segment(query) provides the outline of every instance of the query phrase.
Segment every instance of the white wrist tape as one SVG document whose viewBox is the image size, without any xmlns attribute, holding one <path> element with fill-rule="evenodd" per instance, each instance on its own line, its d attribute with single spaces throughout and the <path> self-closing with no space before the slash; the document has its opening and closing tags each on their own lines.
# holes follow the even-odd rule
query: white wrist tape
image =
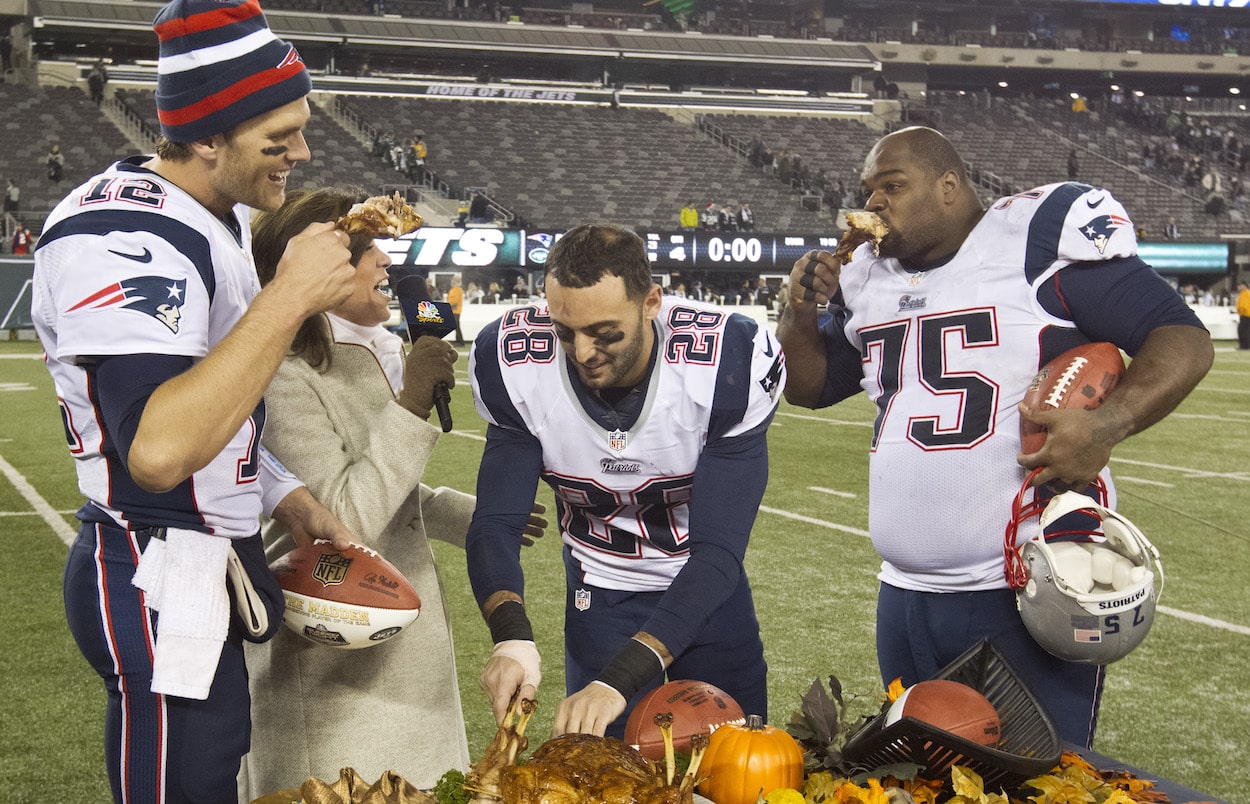
<svg viewBox="0 0 1250 804">
<path fill-rule="evenodd" d="M 542 677 L 541 670 L 541 658 L 534 642 L 525 640 L 505 640 L 495 645 L 492 656 L 500 656 L 512 659 L 521 665 L 523 672 L 522 684 L 538 687 Z"/>
</svg>

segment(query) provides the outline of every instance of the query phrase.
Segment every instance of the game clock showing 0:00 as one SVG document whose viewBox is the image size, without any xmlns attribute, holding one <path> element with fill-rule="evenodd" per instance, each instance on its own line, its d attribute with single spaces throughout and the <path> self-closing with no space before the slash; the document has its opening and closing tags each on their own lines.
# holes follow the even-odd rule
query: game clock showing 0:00
<svg viewBox="0 0 1250 804">
<path fill-rule="evenodd" d="M 655 267 L 713 268 L 719 266 L 743 266 L 790 270 L 794 262 L 812 249 L 832 250 L 837 244 L 838 236 L 802 235 L 761 235 L 705 232 L 684 232 L 680 233 L 647 232 L 641 233 L 646 242 L 649 258 Z"/>
</svg>

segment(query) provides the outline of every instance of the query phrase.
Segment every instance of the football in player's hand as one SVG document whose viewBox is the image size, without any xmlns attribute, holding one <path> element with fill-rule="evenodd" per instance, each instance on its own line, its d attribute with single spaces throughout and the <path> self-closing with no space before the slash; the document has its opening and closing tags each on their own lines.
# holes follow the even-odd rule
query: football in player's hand
<svg viewBox="0 0 1250 804">
<path fill-rule="evenodd" d="M 1080 346 L 1063 353 L 1043 366 L 1030 383 L 1023 399 L 1024 404 L 1035 409 L 1080 409 L 1091 410 L 1100 406 L 1115 387 L 1125 367 L 1119 348 L 1108 342 L 1097 342 Z M 1021 446 L 1023 454 L 1031 454 L 1042 448 L 1046 438 L 1046 431 L 1044 427 L 1021 416 L 1020 422 Z"/>
<path fill-rule="evenodd" d="M 341 648 L 354 649 L 376 645 L 395 636 L 417 619 L 421 603 L 416 590 L 397 568 L 373 550 L 355 544 L 341 552 L 326 541 L 318 540 L 312 544 L 297 548 L 276 560 L 271 567 L 284 591 L 285 603 L 284 624 L 296 633 L 318 644 Z"/>
<path fill-rule="evenodd" d="M 625 743 L 636 746 L 647 759 L 659 760 L 664 758 L 665 751 L 662 733 L 654 721 L 657 714 L 671 713 L 673 718 L 672 733 L 675 751 L 691 752 L 691 737 L 697 734 L 710 734 L 716 727 L 728 723 L 745 723 L 744 712 L 733 698 L 714 685 L 694 680 L 673 680 L 646 694 L 632 710 L 625 728 Z"/>
<path fill-rule="evenodd" d="M 888 727 L 905 717 L 910 717 L 949 733 L 978 744 L 992 746 L 1000 740 L 1000 723 L 997 711 L 987 698 L 972 687 L 950 680 L 928 680 L 909 687 L 896 699 L 887 712 L 884 725 Z"/>
</svg>

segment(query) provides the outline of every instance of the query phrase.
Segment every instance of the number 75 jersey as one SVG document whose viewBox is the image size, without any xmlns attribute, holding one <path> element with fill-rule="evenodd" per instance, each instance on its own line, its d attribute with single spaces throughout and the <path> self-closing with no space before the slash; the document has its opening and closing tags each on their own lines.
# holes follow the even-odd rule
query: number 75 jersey
<svg viewBox="0 0 1250 804">
<path fill-rule="evenodd" d="M 861 354 L 863 375 L 860 385 L 876 406 L 870 461 L 869 527 L 874 546 L 884 560 L 880 579 L 900 588 L 940 593 L 1006 587 L 1002 567 L 1002 532 L 1025 472 L 1015 461 L 1020 449 L 1018 404 L 1039 367 L 1046 329 L 1069 330 L 1067 337 L 1081 338 L 1074 322 L 1047 311 L 1037 299 L 1038 288 L 1074 262 L 1093 272 L 1100 261 L 1133 257 L 1137 246 L 1131 223 L 1121 205 L 1105 191 L 1070 183 L 1047 186 L 998 201 L 983 217 L 949 262 L 922 272 L 907 271 L 896 259 L 874 258 L 865 246 L 841 271 L 841 292 L 848 315 L 841 333 Z"/>
<path fill-rule="evenodd" d="M 749 318 L 700 303 L 665 296 L 654 324 L 658 346 L 653 370 L 642 386 L 646 397 L 636 421 L 612 425 L 568 364 L 554 331 L 545 301 L 511 310 L 480 334 L 472 354 L 470 373 L 477 409 L 493 425 L 532 434 L 542 446 L 543 478 L 555 491 L 562 539 L 580 565 L 587 583 L 604 588 L 634 591 L 664 591 L 687 560 L 692 528 L 699 538 L 715 538 L 690 521 L 690 499 L 696 466 L 706 444 L 755 432 L 769 424 L 785 379 L 784 358 L 772 333 Z M 716 488 L 716 478 L 699 478 L 707 494 Z"/>
</svg>

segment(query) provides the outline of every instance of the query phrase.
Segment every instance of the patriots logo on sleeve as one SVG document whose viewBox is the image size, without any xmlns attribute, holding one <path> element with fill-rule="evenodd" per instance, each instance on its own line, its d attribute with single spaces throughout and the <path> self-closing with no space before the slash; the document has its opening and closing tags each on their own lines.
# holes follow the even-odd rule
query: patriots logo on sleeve
<svg viewBox="0 0 1250 804">
<path fill-rule="evenodd" d="M 115 307 L 131 309 L 152 316 L 175 334 L 179 331 L 181 308 L 185 302 L 186 280 L 178 280 L 157 276 L 139 276 L 109 285 L 94 292 L 69 308 L 67 313 L 83 310 L 97 310 Z"/>
<path fill-rule="evenodd" d="M 1127 218 L 1117 215 L 1102 215 L 1094 218 L 1080 227 L 1081 234 L 1087 239 L 1091 241 L 1098 250 L 1100 254 L 1104 253 L 1111 237 L 1115 230 L 1121 227 L 1128 227 L 1132 231 L 1132 222 Z"/>
</svg>

